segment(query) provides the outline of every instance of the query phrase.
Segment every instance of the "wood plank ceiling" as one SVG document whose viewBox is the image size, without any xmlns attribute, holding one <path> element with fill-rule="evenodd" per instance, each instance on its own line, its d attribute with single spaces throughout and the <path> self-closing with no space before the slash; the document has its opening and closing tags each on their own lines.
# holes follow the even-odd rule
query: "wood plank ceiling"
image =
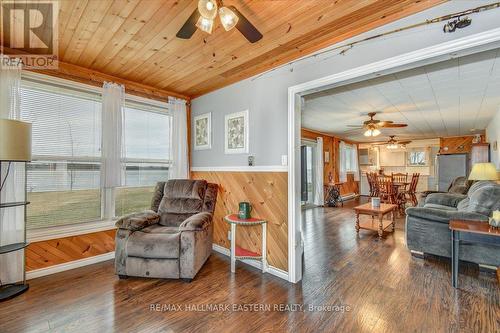
<svg viewBox="0 0 500 333">
<path fill-rule="evenodd" d="M 66 64 L 79 66 L 100 73 L 139 83 L 148 86 L 189 96 L 198 96 L 259 73 L 350 37 L 441 3 L 446 0 L 340 0 L 334 1 L 312 0 L 308 1 L 288 0 L 226 0 L 224 5 L 235 5 L 264 34 L 263 39 L 252 45 L 235 29 L 226 33 L 218 21 L 211 36 L 198 30 L 190 40 L 179 39 L 174 36 L 198 5 L 196 0 L 72 0 L 60 2 L 59 29 L 59 59 Z"/>
</svg>

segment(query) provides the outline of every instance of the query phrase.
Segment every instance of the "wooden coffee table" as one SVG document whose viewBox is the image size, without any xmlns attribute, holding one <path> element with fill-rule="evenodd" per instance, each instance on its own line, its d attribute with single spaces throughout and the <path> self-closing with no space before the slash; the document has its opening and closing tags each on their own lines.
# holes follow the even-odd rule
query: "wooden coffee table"
<svg viewBox="0 0 500 333">
<path fill-rule="evenodd" d="M 380 239 L 383 235 L 383 231 L 391 226 L 391 231 L 394 231 L 395 225 L 395 211 L 398 206 L 394 204 L 389 204 L 381 203 L 379 207 L 373 207 L 370 202 L 358 206 L 354 208 L 356 215 L 356 231 L 358 234 L 360 229 L 365 229 L 370 230 L 377 231 Z M 371 219 L 360 221 L 359 216 L 361 215 L 367 215 L 371 216 Z M 391 214 L 390 220 L 384 218 L 386 214 Z M 375 217 L 377 218 L 375 221 Z"/>
<path fill-rule="evenodd" d="M 452 245 L 451 262 L 452 260 L 452 286 L 457 289 L 458 283 L 459 250 L 461 240 L 469 242 L 493 244 L 494 245 L 500 246 L 500 229 L 491 227 L 488 222 L 484 221 L 450 220 L 449 227 L 451 231 Z"/>
</svg>

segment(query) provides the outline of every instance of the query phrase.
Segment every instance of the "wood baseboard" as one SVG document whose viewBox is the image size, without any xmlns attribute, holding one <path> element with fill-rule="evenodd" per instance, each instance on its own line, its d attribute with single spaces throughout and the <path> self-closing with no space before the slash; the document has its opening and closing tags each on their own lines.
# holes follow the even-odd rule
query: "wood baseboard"
<svg viewBox="0 0 500 333">
<path fill-rule="evenodd" d="M 114 251 L 86 258 L 46 267 L 33 270 L 27 272 L 26 275 L 27 280 L 49 275 L 81 267 L 97 263 L 108 260 L 114 259 L 115 255 Z"/>
<path fill-rule="evenodd" d="M 289 277 L 288 278 L 288 273 L 278 268 L 272 266 L 268 266 L 267 273 L 278 277 L 288 281 Z M 224 255 L 230 257 L 230 250 L 226 248 L 216 244 L 212 244 L 212 248 L 214 251 Z M 260 261 L 252 260 L 239 260 L 237 261 L 242 262 L 256 268 L 260 270 L 262 270 L 262 264 Z"/>
</svg>

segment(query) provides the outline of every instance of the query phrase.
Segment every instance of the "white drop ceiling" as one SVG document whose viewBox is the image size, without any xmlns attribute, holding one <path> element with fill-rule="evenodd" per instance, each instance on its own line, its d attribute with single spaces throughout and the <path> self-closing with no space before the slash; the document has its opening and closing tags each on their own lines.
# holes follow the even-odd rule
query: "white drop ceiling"
<svg viewBox="0 0 500 333">
<path fill-rule="evenodd" d="M 361 142 L 380 141 L 386 140 L 388 135 L 396 135 L 398 140 L 452 136 L 469 135 L 483 132 L 500 107 L 500 49 L 496 49 L 420 67 L 312 94 L 305 96 L 305 103 L 302 115 L 302 127 L 339 136 L 348 139 Z M 369 118 L 365 115 L 369 112 L 379 112 L 374 119 L 390 120 L 396 123 L 408 123 L 408 128 L 382 128 L 382 134 L 374 138 L 363 137 L 364 130 L 352 130 L 346 125 L 359 125 Z"/>
</svg>

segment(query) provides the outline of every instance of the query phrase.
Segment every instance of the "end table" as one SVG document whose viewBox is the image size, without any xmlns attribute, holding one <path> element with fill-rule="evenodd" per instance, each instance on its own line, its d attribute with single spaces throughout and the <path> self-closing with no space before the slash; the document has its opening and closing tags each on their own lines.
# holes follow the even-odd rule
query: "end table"
<svg viewBox="0 0 500 333">
<path fill-rule="evenodd" d="M 487 221 L 452 220 L 449 222 L 449 229 L 451 230 L 452 246 L 451 256 L 452 266 L 452 284 L 454 288 L 458 288 L 458 277 L 459 255 L 460 240 L 464 240 L 468 242 L 487 243 L 500 246 L 500 229 L 490 226 Z"/>
<path fill-rule="evenodd" d="M 257 218 L 244 219 L 240 219 L 237 214 L 231 214 L 224 217 L 225 221 L 231 225 L 231 272 L 234 273 L 235 269 L 236 260 L 250 259 L 253 260 L 260 260 L 262 263 L 262 271 L 264 274 L 267 270 L 266 247 L 266 231 L 267 221 L 263 219 Z M 262 239 L 261 254 L 250 251 L 242 248 L 236 245 L 236 226 L 249 226 L 262 225 Z"/>
</svg>

